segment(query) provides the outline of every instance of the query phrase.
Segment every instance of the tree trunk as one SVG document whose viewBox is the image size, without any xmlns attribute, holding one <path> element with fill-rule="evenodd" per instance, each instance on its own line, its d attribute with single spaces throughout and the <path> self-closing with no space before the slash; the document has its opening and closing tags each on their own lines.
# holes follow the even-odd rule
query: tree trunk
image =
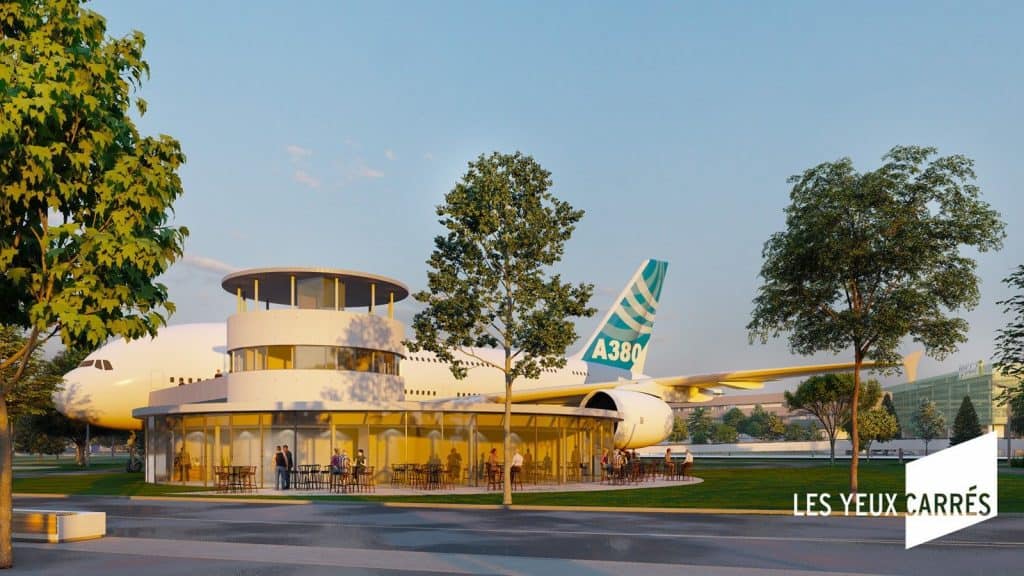
<svg viewBox="0 0 1024 576">
<path fill-rule="evenodd" d="M 829 436 L 830 448 L 830 464 L 834 464 L 835 458 L 835 434 L 834 432 Z"/>
<path fill-rule="evenodd" d="M 512 504 L 511 483 L 511 424 L 511 382 L 506 371 L 505 398 L 504 437 L 503 487 L 503 504 L 507 506 Z"/>
<path fill-rule="evenodd" d="M 13 554 L 11 538 L 12 508 L 12 445 L 6 399 L 5 394 L 0 394 L 0 569 L 13 567 Z"/>
<path fill-rule="evenodd" d="M 855 352 L 854 377 L 854 386 L 851 410 L 851 436 L 852 450 L 850 468 L 850 493 L 855 495 L 858 491 L 859 438 L 858 425 L 858 412 L 860 380 L 860 371 L 863 360 L 861 352 L 859 350 Z"/>
</svg>

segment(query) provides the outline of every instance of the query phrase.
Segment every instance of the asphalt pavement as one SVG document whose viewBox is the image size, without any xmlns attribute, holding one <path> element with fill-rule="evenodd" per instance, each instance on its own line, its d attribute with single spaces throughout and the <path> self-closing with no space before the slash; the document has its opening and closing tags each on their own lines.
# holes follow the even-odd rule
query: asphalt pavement
<svg viewBox="0 0 1024 576">
<path fill-rule="evenodd" d="M 106 511 L 109 536 L 97 540 L 67 544 L 15 543 L 15 573 L 90 575 L 131 574 L 150 576 L 189 574 L 494 574 L 719 574 L 741 576 L 825 573 L 874 574 L 994 574 L 1019 572 L 1024 550 L 1024 515 L 1003 516 L 909 551 L 903 547 L 903 519 L 894 518 L 817 518 L 720 514 L 496 510 L 396 507 L 375 503 L 333 503 L 291 504 L 134 500 L 106 497 L 76 497 L 65 499 L 17 498 L 15 507 Z"/>
</svg>

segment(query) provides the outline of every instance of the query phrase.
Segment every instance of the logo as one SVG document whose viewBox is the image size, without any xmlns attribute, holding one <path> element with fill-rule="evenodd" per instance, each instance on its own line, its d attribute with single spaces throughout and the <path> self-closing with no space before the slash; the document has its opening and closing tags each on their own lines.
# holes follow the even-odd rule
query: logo
<svg viewBox="0 0 1024 576">
<path fill-rule="evenodd" d="M 911 548 L 976 524 L 997 516 L 998 502 L 997 479 L 997 436 L 995 432 L 990 433 L 909 463 L 906 467 L 905 486 L 906 500 L 905 549 Z"/>
</svg>

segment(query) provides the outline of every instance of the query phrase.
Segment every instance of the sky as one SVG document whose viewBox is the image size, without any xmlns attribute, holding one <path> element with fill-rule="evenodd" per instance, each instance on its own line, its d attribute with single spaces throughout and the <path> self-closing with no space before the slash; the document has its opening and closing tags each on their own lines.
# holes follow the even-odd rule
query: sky
<svg viewBox="0 0 1024 576">
<path fill-rule="evenodd" d="M 175 223 L 189 228 L 185 257 L 162 278 L 178 308 L 170 324 L 223 320 L 234 311 L 234 299 L 220 289 L 220 277 L 234 269 L 269 266 L 318 266 L 371 272 L 396 278 L 415 290 L 424 288 L 432 241 L 442 230 L 434 210 L 479 154 L 524 151 L 552 173 L 554 195 L 587 212 L 569 243 L 558 270 L 567 280 L 594 283 L 597 317 L 577 322 L 581 339 L 587 336 L 639 264 L 651 256 L 670 263 L 645 371 L 652 376 L 781 366 L 831 360 L 831 356 L 801 357 L 790 353 L 785 339 L 750 345 L 746 328 L 760 282 L 761 248 L 771 233 L 782 230 L 792 175 L 818 164 L 849 156 L 860 171 L 874 170 L 892 145 L 925 145 L 974 158 L 983 199 L 1002 214 L 1008 233 L 1003 251 L 978 255 L 982 303 L 959 314 L 970 322 L 969 341 L 947 360 L 922 360 L 921 377 L 955 371 L 960 364 L 990 358 L 995 331 L 1007 322 L 996 302 L 1010 294 L 1000 280 L 1023 262 L 1024 201 L 1016 183 L 1024 181 L 1019 139 L 1024 127 L 1019 98 L 1024 91 L 1024 43 L 1018 35 L 1024 4 L 1009 2 L 507 2 L 129 2 L 109 0 L 88 5 L 106 17 L 110 35 L 144 32 L 151 76 L 139 92 L 150 108 L 137 124 L 144 134 L 168 133 L 179 140 L 188 159 L 181 172 L 185 193 L 175 205 Z M 416 306 L 409 300 L 397 307 L 400 318 L 411 318 Z"/>
</svg>

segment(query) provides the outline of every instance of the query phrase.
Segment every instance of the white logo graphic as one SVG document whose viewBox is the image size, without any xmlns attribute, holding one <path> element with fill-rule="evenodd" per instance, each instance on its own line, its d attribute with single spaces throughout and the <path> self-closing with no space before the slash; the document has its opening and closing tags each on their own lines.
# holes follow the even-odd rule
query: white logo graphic
<svg viewBox="0 0 1024 576">
<path fill-rule="evenodd" d="M 907 516 L 905 526 L 905 549 L 911 548 L 997 516 L 998 501 L 997 482 L 997 434 L 992 432 L 907 464 L 905 482 Z"/>
</svg>

